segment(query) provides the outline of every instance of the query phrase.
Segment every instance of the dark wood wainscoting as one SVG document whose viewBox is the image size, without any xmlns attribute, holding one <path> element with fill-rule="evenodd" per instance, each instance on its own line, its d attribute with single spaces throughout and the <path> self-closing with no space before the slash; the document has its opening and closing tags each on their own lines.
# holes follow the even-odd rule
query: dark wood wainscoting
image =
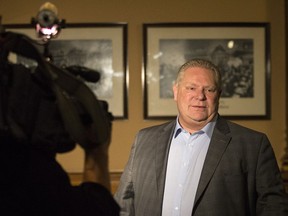
<svg viewBox="0 0 288 216">
<path fill-rule="evenodd" d="M 115 193 L 119 183 L 122 172 L 110 172 L 111 187 L 111 191 L 113 195 Z M 69 173 L 70 179 L 73 185 L 79 185 L 82 181 L 82 173 Z"/>
</svg>

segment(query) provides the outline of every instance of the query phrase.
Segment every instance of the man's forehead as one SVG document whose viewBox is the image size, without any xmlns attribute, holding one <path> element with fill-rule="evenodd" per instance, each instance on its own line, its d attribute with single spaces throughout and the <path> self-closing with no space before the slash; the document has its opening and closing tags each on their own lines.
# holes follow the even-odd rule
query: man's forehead
<svg viewBox="0 0 288 216">
<path fill-rule="evenodd" d="M 186 85 L 195 86 L 197 87 L 198 86 L 211 87 L 215 87 L 217 86 L 213 83 L 200 83 L 196 81 L 190 80 L 192 81 L 183 81 L 181 82 L 182 84 L 188 86 Z"/>
<path fill-rule="evenodd" d="M 197 73 L 195 72 L 201 72 L 205 73 L 207 72 L 213 74 L 213 71 L 207 68 L 198 66 L 195 66 L 187 68 L 184 72 L 190 72 L 195 73 L 193 72 Z"/>
</svg>

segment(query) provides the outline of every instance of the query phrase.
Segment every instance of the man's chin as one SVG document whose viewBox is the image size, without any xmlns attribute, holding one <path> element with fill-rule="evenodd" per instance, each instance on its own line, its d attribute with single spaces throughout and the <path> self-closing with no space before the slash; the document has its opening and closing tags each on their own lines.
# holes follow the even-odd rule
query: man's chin
<svg viewBox="0 0 288 216">
<path fill-rule="evenodd" d="M 190 118 L 196 123 L 200 123 L 198 124 L 204 123 L 204 124 L 209 122 L 214 118 L 215 114 L 211 114 L 210 116 L 206 114 L 202 113 L 204 114 L 199 114 L 195 115 L 195 114 Z"/>
<path fill-rule="evenodd" d="M 201 123 L 202 122 L 206 122 L 208 119 L 208 117 L 206 116 L 193 116 L 191 119 L 195 122 Z"/>
</svg>

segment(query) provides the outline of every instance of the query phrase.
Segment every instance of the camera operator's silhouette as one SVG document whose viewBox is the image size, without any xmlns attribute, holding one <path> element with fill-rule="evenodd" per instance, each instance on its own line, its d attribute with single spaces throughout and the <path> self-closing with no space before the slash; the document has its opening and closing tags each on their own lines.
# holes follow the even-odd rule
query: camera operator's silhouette
<svg viewBox="0 0 288 216">
<path fill-rule="evenodd" d="M 108 104 L 104 101 L 99 101 L 93 93 L 84 82 L 66 71 L 55 66 L 41 55 L 30 38 L 22 34 L 4 31 L 0 33 L 0 149 L 0 160 L 2 176 L 0 180 L 0 214 L 7 215 L 27 215 L 31 216 L 38 215 L 44 216 L 69 215 L 119 215 L 119 209 L 110 192 L 110 183 L 108 165 L 108 151 L 111 135 L 113 116 L 108 110 Z M 83 182 L 76 186 L 72 185 L 68 175 L 55 158 L 57 153 L 71 151 L 77 143 L 83 148 L 85 156 L 83 175 Z M 7 56 L 11 52 L 32 59 L 37 62 L 37 67 L 32 69 L 9 61 Z"/>
</svg>

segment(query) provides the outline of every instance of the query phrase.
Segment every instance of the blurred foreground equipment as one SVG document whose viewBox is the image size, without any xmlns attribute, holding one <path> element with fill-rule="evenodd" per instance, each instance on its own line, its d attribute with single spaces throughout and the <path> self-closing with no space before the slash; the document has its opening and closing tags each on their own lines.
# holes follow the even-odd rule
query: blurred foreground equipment
<svg viewBox="0 0 288 216">
<path fill-rule="evenodd" d="M 66 129 L 74 141 L 85 147 L 92 147 L 98 144 L 105 143 L 109 138 L 111 118 L 109 120 L 109 113 L 103 109 L 103 102 L 100 102 L 92 91 L 84 82 L 84 81 L 76 77 L 65 70 L 59 68 L 49 62 L 47 62 L 34 45 L 32 40 L 28 37 L 22 34 L 10 32 L 2 32 L 0 35 L 0 48 L 1 62 L 2 64 L 0 72 L 1 75 L 10 72 L 4 69 L 9 65 L 7 58 L 8 54 L 12 52 L 34 60 L 38 63 L 37 70 L 35 70 L 44 81 L 43 83 L 47 91 L 51 90 L 56 98 L 57 104 Z M 93 135 L 93 139 L 87 137 L 87 132 Z M 5 103 L 5 101 L 1 101 L 1 104 Z"/>
</svg>

